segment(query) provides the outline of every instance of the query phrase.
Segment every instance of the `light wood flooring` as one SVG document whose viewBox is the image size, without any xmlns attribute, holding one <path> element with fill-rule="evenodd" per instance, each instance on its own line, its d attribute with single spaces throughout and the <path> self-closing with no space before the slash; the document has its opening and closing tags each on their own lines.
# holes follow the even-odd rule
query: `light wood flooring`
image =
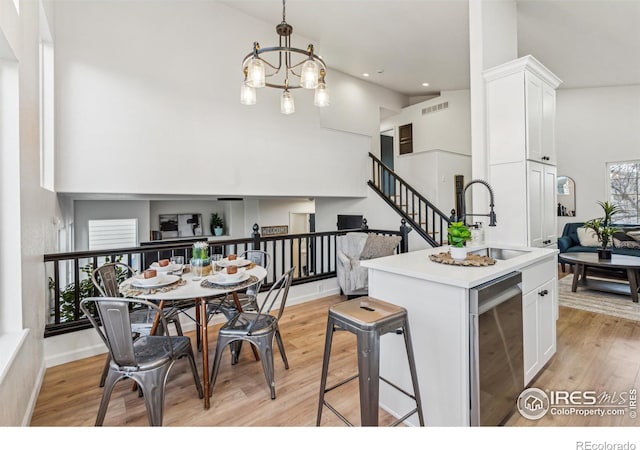
<svg viewBox="0 0 640 450">
<path fill-rule="evenodd" d="M 281 329 L 290 366 L 290 370 L 285 370 L 279 353 L 275 351 L 275 378 L 277 399 L 271 400 L 260 363 L 254 360 L 250 349 L 245 344 L 238 365 L 231 366 L 228 351 L 225 354 L 209 410 L 204 410 L 202 400 L 198 399 L 186 359 L 179 361 L 171 371 L 167 384 L 164 420 L 164 426 L 250 426 L 254 427 L 315 426 L 327 311 L 329 306 L 345 299 L 339 296 L 331 296 L 303 304 L 288 307 L 281 321 Z M 568 308 L 561 308 L 557 324 L 558 352 L 532 386 L 547 390 L 589 390 L 617 392 L 640 386 L 640 323 Z M 106 356 L 100 355 L 47 369 L 30 426 L 82 427 L 93 426 L 102 392 L 98 384 Z M 131 383 L 124 381 L 116 385 L 105 419 L 104 426 L 144 426 L 148 424 L 143 399 L 131 390 Z M 516 412 L 507 422 L 506 426 L 623 426 L 640 424 L 640 419 L 631 420 L 628 415 L 615 417 L 546 416 L 538 421 L 526 420 Z M 355 337 L 351 333 L 342 332 L 334 335 L 329 384 L 356 373 Z M 353 382 L 328 394 L 327 399 L 354 424 L 359 424 L 357 383 Z M 322 426 L 345 426 L 340 420 L 324 408 Z M 217 325 L 210 328 L 210 348 L 215 349 Z M 390 417 L 381 410 L 381 425 L 389 423 Z M 201 376 L 201 358 L 196 353 L 196 359 Z"/>
</svg>

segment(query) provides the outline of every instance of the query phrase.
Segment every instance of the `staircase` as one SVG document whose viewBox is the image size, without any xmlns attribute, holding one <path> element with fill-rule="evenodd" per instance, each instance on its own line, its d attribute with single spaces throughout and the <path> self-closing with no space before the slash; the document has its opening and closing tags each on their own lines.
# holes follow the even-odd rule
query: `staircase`
<svg viewBox="0 0 640 450">
<path fill-rule="evenodd" d="M 432 246 L 436 247 L 446 245 L 446 236 L 450 218 L 442 212 L 375 156 L 369 153 L 372 164 L 372 173 L 368 185 L 398 213 L 403 217 L 412 228 Z"/>
</svg>

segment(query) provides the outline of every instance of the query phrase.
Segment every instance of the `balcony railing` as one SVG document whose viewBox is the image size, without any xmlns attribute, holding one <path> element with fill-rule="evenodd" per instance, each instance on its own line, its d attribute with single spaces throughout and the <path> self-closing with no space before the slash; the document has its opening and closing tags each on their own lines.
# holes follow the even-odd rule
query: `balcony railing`
<svg viewBox="0 0 640 450">
<path fill-rule="evenodd" d="M 87 297 L 100 295 L 91 282 L 91 271 L 107 262 L 120 261 L 124 262 L 140 273 L 153 262 L 176 255 L 182 255 L 187 263 L 191 255 L 192 244 L 199 238 L 193 240 L 145 245 L 138 247 L 51 254 L 44 255 L 45 271 L 48 290 L 48 319 L 45 329 L 45 337 L 53 336 L 89 328 L 92 326 L 83 315 L 79 305 L 81 300 Z M 295 285 L 336 277 L 336 237 L 352 231 L 363 231 L 385 235 L 399 235 L 403 238 L 396 252 L 406 252 L 408 248 L 408 233 L 411 229 L 403 223 L 398 230 L 379 230 L 367 229 L 365 220 L 364 229 L 346 230 L 272 236 L 260 236 L 258 224 L 254 225 L 252 237 L 246 238 L 209 241 L 210 253 L 239 254 L 247 250 L 258 249 L 268 252 L 271 256 L 272 263 L 262 288 L 266 291 L 291 265 L 296 267 L 292 284 Z"/>
</svg>

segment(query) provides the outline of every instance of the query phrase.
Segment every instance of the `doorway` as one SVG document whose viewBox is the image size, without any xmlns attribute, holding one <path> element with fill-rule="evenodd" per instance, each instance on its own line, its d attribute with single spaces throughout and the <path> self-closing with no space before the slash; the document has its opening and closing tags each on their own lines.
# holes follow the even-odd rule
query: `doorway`
<svg viewBox="0 0 640 450">
<path fill-rule="evenodd" d="M 381 156 L 381 160 L 389 169 L 394 170 L 394 130 L 391 129 L 386 131 L 381 132 L 380 138 Z M 382 191 L 387 196 L 395 195 L 395 183 L 392 177 L 386 171 L 383 172 L 382 185 Z"/>
<path fill-rule="evenodd" d="M 294 239 L 292 243 L 293 251 L 292 264 L 297 268 L 294 272 L 294 279 L 303 276 L 308 276 L 314 273 L 315 269 L 315 259 L 314 255 L 315 251 L 314 240 L 306 238 Z M 303 234 L 315 232 L 315 213 L 294 213 L 290 212 L 290 234 Z"/>
</svg>

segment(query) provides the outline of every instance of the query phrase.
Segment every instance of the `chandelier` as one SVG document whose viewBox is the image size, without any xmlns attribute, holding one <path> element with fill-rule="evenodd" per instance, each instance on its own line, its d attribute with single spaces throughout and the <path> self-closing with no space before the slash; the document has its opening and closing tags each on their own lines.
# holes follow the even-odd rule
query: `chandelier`
<svg viewBox="0 0 640 450">
<path fill-rule="evenodd" d="M 283 0 L 282 22 L 276 26 L 276 31 L 279 36 L 279 45 L 274 47 L 261 48 L 258 42 L 254 42 L 253 51 L 244 58 L 242 65 L 244 77 L 241 88 L 241 103 L 245 105 L 254 105 L 256 101 L 256 89 L 266 87 L 282 89 L 281 102 L 281 114 L 291 114 L 295 112 L 294 100 L 290 90 L 299 88 L 310 89 L 315 89 L 314 104 L 319 107 L 329 106 L 329 95 L 325 81 L 326 71 L 326 65 L 322 59 L 314 53 L 314 46 L 310 43 L 306 50 L 291 47 L 291 35 L 294 28 L 286 22 L 285 5 L 285 0 Z M 302 59 L 299 55 L 305 55 Z"/>
</svg>

